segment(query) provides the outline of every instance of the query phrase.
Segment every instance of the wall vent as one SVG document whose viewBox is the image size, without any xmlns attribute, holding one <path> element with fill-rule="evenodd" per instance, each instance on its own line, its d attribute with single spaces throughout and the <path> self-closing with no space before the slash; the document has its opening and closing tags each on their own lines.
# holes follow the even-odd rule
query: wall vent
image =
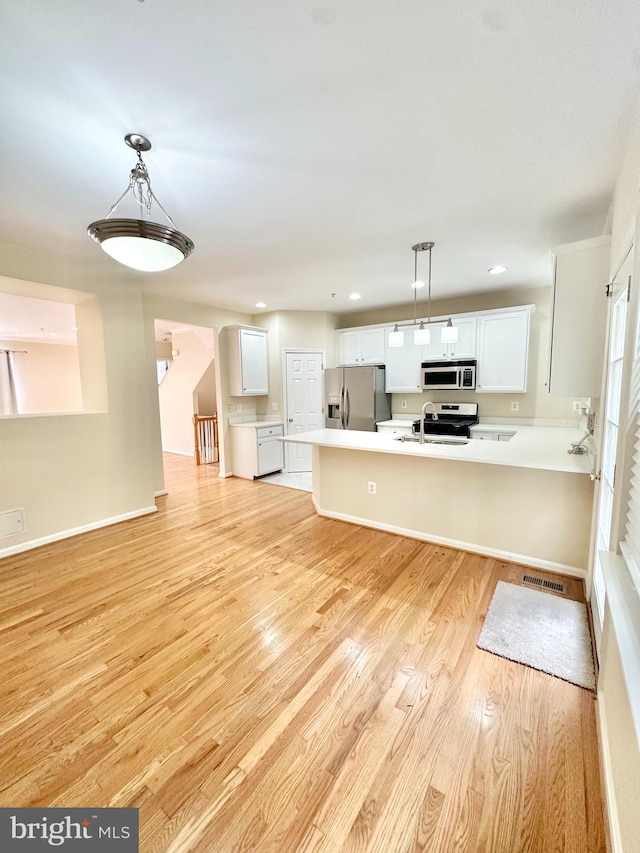
<svg viewBox="0 0 640 853">
<path fill-rule="evenodd" d="M 26 529 L 24 508 L 17 509 L 0 512 L 0 538 L 4 538 L 24 532 Z"/>
<path fill-rule="evenodd" d="M 550 590 L 564 595 L 566 593 L 565 584 L 548 580 L 526 574 L 522 574 L 521 583 L 534 586 L 538 588 Z"/>
</svg>

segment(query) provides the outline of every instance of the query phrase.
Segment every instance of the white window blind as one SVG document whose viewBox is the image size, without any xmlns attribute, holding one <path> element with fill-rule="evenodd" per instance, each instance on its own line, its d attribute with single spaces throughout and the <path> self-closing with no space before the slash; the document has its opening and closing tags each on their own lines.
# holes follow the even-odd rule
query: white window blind
<svg viewBox="0 0 640 853">
<path fill-rule="evenodd" d="M 640 310 L 637 311 L 636 323 L 627 425 L 627 440 L 632 444 L 631 469 L 628 489 L 624 538 L 620 544 L 620 548 L 637 591 L 640 595 Z"/>
</svg>

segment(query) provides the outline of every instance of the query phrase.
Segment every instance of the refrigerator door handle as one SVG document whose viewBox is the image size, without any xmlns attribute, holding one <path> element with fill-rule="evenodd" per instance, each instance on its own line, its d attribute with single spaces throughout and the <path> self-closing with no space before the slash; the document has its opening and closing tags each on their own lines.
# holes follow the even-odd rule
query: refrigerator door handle
<svg viewBox="0 0 640 853">
<path fill-rule="evenodd" d="M 350 402 L 348 389 L 347 387 L 345 396 L 346 398 L 345 424 L 345 428 L 348 429 L 349 422 L 350 418 Z"/>
<path fill-rule="evenodd" d="M 345 387 L 346 386 L 342 385 L 340 395 L 340 429 L 346 429 L 345 420 Z"/>
</svg>

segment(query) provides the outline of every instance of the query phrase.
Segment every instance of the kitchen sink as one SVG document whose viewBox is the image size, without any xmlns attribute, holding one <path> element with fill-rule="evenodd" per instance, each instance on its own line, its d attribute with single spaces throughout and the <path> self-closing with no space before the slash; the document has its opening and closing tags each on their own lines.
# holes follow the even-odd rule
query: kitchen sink
<svg viewBox="0 0 640 853">
<path fill-rule="evenodd" d="M 435 438 L 424 437 L 424 444 L 431 444 L 450 445 L 454 446 L 461 445 L 465 445 L 468 443 L 468 439 L 456 438 Z M 394 440 L 405 442 L 407 441 L 412 442 L 419 443 L 419 437 L 412 435 L 410 436 L 405 434 L 395 438 Z"/>
</svg>

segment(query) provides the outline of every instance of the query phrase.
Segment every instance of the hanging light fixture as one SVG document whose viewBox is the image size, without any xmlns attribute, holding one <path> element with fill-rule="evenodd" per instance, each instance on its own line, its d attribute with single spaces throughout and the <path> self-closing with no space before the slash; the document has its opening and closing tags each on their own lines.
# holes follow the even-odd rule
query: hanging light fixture
<svg viewBox="0 0 640 853">
<path fill-rule="evenodd" d="M 148 171 L 140 153 L 151 149 L 151 142 L 141 134 L 131 133 L 124 137 L 125 143 L 138 153 L 138 161 L 131 171 L 128 185 L 104 219 L 93 222 L 87 228 L 89 236 L 99 244 L 103 250 L 121 264 L 140 271 L 153 272 L 172 268 L 186 258 L 193 250 L 194 244 L 187 236 L 177 230 L 173 221 L 153 192 Z M 140 208 L 141 219 L 110 218 L 128 191 Z M 170 227 L 150 221 L 151 208 L 154 200 L 169 222 Z"/>
<path fill-rule="evenodd" d="M 404 344 L 404 333 L 399 330 L 397 322 L 392 332 L 389 333 L 388 338 L 388 346 L 393 348 L 398 347 L 402 347 Z"/>
<path fill-rule="evenodd" d="M 428 251 L 429 255 L 428 266 L 428 286 L 427 319 L 420 321 L 418 328 L 414 328 L 414 346 L 429 345 L 431 336 L 428 326 L 432 323 L 430 315 L 431 289 L 432 251 L 435 244 L 431 240 L 411 246 L 414 253 L 414 282 L 412 286 L 414 290 L 414 314 L 413 327 L 417 326 L 417 290 L 424 286 L 424 282 L 417 280 L 417 260 L 418 252 Z M 399 326 L 411 325 L 409 323 L 395 323 L 393 331 L 388 334 L 388 347 L 402 347 L 404 343 L 404 335 Z M 443 344 L 458 342 L 458 328 L 453 325 L 451 317 L 441 331 L 441 340 Z"/>
<path fill-rule="evenodd" d="M 425 251 L 429 251 L 428 270 L 428 312 L 427 325 L 429 324 L 430 316 L 431 282 L 431 251 L 434 245 L 434 242 L 425 242 L 414 245 L 412 248 L 414 255 L 414 279 L 417 284 L 417 262 L 418 252 Z M 414 345 L 418 346 L 423 345 L 428 345 L 430 342 L 430 332 L 429 328 L 425 328 L 424 322 L 422 320 L 418 328 L 414 330 Z M 414 324 L 417 324 L 416 307 L 416 300 L 415 295 L 418 291 L 414 289 Z"/>
</svg>

